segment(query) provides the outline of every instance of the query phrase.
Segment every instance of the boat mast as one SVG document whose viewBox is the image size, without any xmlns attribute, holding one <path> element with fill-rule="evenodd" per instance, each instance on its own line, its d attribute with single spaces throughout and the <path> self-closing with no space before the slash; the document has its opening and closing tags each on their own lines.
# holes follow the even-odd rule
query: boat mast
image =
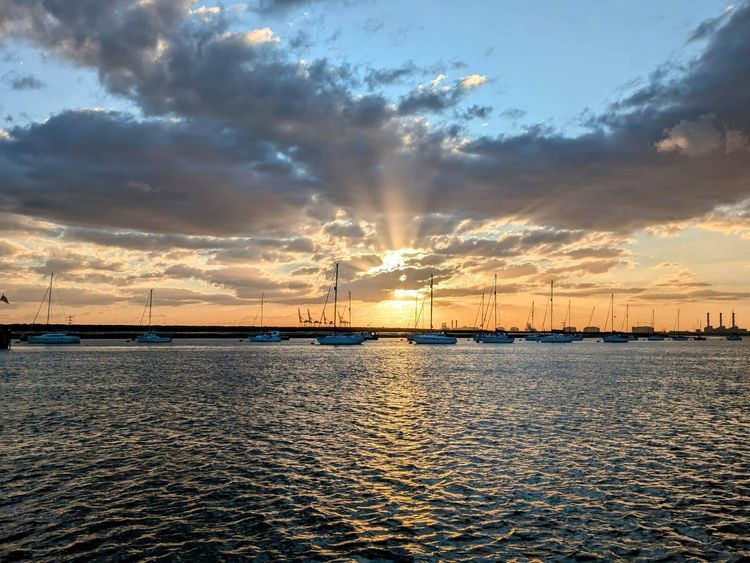
<svg viewBox="0 0 750 563">
<path fill-rule="evenodd" d="M 351 300 L 351 290 L 349 290 L 348 293 L 348 303 L 349 323 L 349 328 L 351 332 L 352 326 L 352 321 Z"/>
<path fill-rule="evenodd" d="M 337 307 L 337 293 L 338 279 L 339 265 L 340 264 L 336 263 L 335 268 L 335 272 L 334 295 L 334 312 L 333 327 L 335 332 L 336 327 Z"/>
<path fill-rule="evenodd" d="M 430 330 L 433 330 L 433 274 L 431 274 L 430 283 Z"/>
<path fill-rule="evenodd" d="M 264 312 L 264 292 L 262 292 L 261 297 L 261 332 L 263 331 L 264 327 L 264 320 L 263 316 Z"/>
<path fill-rule="evenodd" d="M 494 291 L 493 289 L 494 297 L 494 330 L 497 331 L 498 324 L 497 323 L 497 274 L 495 274 L 494 277 Z"/>
<path fill-rule="evenodd" d="M 47 315 L 46 324 L 49 325 L 50 319 L 51 299 L 52 295 L 52 291 L 53 279 L 54 274 L 52 271 L 50 278 L 50 283 L 48 293 L 48 300 Z"/>
<path fill-rule="evenodd" d="M 625 323 L 624 330 L 626 333 L 631 332 L 628 330 L 629 324 L 629 304 L 630 303 L 626 304 L 626 310 Z"/>
<path fill-rule="evenodd" d="M 614 307 L 613 294 L 611 294 L 611 303 L 610 307 L 611 311 L 611 329 L 613 334 L 615 333 L 614 326 Z"/>
<path fill-rule="evenodd" d="M 550 301 L 550 333 L 553 333 L 554 329 L 553 319 L 554 303 L 554 280 L 551 280 Z"/>
<path fill-rule="evenodd" d="M 149 322 L 148 324 L 149 332 L 151 331 L 152 323 L 152 313 L 153 293 L 153 289 L 150 289 L 149 300 Z"/>
</svg>

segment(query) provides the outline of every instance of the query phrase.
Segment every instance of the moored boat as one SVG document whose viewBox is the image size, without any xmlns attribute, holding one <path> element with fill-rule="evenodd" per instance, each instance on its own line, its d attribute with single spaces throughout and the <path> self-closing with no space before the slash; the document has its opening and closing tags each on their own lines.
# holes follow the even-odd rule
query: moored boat
<svg viewBox="0 0 750 563">
<path fill-rule="evenodd" d="M 543 343 L 552 343 L 556 344 L 569 343 L 573 341 L 570 336 L 562 333 L 554 333 L 553 315 L 554 313 L 554 280 L 551 280 L 550 289 L 550 333 L 539 336 L 536 342 Z"/>
<path fill-rule="evenodd" d="M 415 344 L 434 345 L 448 345 L 457 343 L 457 338 L 448 335 L 443 332 L 430 332 L 428 333 L 415 333 L 409 337 L 409 341 Z M 432 274 L 430 276 L 430 331 L 433 331 L 433 306 L 434 278 Z"/>
<path fill-rule="evenodd" d="M 497 315 L 497 276 L 495 273 L 492 298 L 494 299 L 494 316 L 493 320 L 494 324 L 494 331 L 490 332 L 480 332 L 474 336 L 474 340 L 479 343 L 492 344 L 511 344 L 514 342 L 515 338 L 509 335 L 502 330 L 498 330 Z"/>
<path fill-rule="evenodd" d="M 610 315 L 610 319 L 608 319 L 608 323 L 611 319 L 611 327 L 612 333 L 602 336 L 602 342 L 607 343 L 626 343 L 631 340 L 625 335 L 616 333 L 614 329 L 614 296 L 615 295 L 611 294 L 610 308 L 609 311 Z M 605 331 L 606 329 L 606 322 L 605 324 Z"/>
<path fill-rule="evenodd" d="M 80 337 L 63 332 L 51 332 L 37 335 L 29 335 L 26 340 L 30 344 L 45 344 L 50 345 L 73 344 L 80 344 Z"/>
<path fill-rule="evenodd" d="M 146 307 L 148 307 L 148 326 L 147 330 L 144 334 L 138 335 L 135 339 L 136 342 L 143 344 L 164 344 L 172 342 L 172 337 L 168 335 L 159 334 L 153 330 L 152 325 L 153 289 L 150 289 Z M 141 321 L 142 323 L 143 315 Z"/>
<path fill-rule="evenodd" d="M 80 344 L 80 338 L 76 335 L 72 335 L 62 331 L 50 332 L 41 334 L 29 335 L 26 338 L 26 343 L 31 344 L 56 345 L 76 344 Z M 50 274 L 50 282 L 41 304 L 40 309 L 46 298 L 47 304 L 46 325 L 49 326 L 50 322 L 51 304 L 52 298 L 54 273 Z M 36 320 L 35 315 L 32 327 Z"/>
<path fill-rule="evenodd" d="M 337 304 L 338 281 L 339 271 L 339 265 L 337 262 L 335 266 L 334 293 L 334 306 L 333 333 L 328 335 L 319 336 L 316 340 L 321 345 L 332 345 L 336 346 L 347 345 L 361 345 L 365 340 L 364 336 L 360 333 L 348 332 L 337 332 L 336 327 L 336 323 L 338 315 Z M 351 328 L 351 304 L 349 310 L 350 318 L 349 325 Z"/>
<path fill-rule="evenodd" d="M 243 342 L 250 343 L 277 343 L 282 341 L 282 336 L 278 330 L 268 331 L 264 331 L 264 294 L 262 291 L 261 296 L 260 316 L 261 318 L 261 331 L 259 334 L 247 337 Z"/>
</svg>

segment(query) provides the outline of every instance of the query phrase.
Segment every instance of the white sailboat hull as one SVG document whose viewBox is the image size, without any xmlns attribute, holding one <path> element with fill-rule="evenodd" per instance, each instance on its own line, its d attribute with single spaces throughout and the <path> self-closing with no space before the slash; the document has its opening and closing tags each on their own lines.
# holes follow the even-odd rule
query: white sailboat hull
<svg viewBox="0 0 750 563">
<path fill-rule="evenodd" d="M 28 336 L 27 343 L 32 344 L 60 345 L 67 344 L 80 344 L 80 338 L 74 335 L 70 335 L 66 333 L 45 333 L 47 334 Z"/>
<path fill-rule="evenodd" d="M 553 334 L 547 334 L 539 337 L 537 342 L 542 343 L 553 343 L 555 344 L 570 343 L 573 341 L 573 337 L 563 334 L 555 333 Z"/>
<path fill-rule="evenodd" d="M 626 336 L 617 335 L 612 333 L 611 335 L 607 335 L 602 338 L 602 341 L 606 343 L 626 343 L 630 341 Z"/>
<path fill-rule="evenodd" d="M 135 338 L 138 343 L 151 344 L 163 344 L 172 342 L 172 337 L 158 334 L 153 332 L 147 332 L 147 333 L 140 335 Z"/>
<path fill-rule="evenodd" d="M 441 345 L 457 344 L 457 338 L 440 333 L 428 333 L 426 334 L 415 334 L 411 336 L 410 340 L 416 344 Z"/>
<path fill-rule="evenodd" d="M 273 332 L 268 332 L 249 337 L 244 342 L 251 343 L 277 343 L 283 341 L 279 331 L 271 331 Z"/>
<path fill-rule="evenodd" d="M 500 344 L 511 344 L 514 342 L 515 338 L 503 333 L 482 333 L 477 335 L 475 339 L 477 343 Z"/>
<path fill-rule="evenodd" d="M 355 333 L 341 333 L 339 334 L 334 334 L 317 337 L 317 340 L 320 345 L 361 345 L 365 339 L 361 334 Z"/>
</svg>

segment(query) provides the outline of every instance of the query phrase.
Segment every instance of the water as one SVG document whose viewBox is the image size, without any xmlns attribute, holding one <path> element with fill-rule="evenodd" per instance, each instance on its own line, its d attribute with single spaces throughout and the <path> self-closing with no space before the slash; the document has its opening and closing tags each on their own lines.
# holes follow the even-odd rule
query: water
<svg viewBox="0 0 750 563">
<path fill-rule="evenodd" d="M 587 342 L 556 346 L 522 342 L 511 345 L 481 345 L 463 341 L 453 347 L 420 347 L 385 339 L 352 348 L 317 347 L 297 340 L 269 346 L 223 341 L 178 341 L 164 348 L 90 341 L 73 348 L 17 348 L 0 356 L 0 559 L 241 559 L 248 558 L 343 559 L 658 558 L 662 557 L 728 559 L 750 556 L 750 342 L 643 342 L 609 345 Z"/>
</svg>

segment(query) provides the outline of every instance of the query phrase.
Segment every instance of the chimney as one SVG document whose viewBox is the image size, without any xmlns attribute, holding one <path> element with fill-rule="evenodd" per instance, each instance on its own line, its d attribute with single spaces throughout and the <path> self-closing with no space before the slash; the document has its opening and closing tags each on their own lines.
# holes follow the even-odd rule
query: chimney
<svg viewBox="0 0 750 563">
<path fill-rule="evenodd" d="M 736 325 L 735 320 L 735 314 L 733 310 L 732 313 L 732 327 L 733 329 Z"/>
<path fill-rule="evenodd" d="M 708 312 L 707 311 L 706 316 L 707 321 L 706 326 L 709 327 L 711 326 L 710 321 L 710 312 Z"/>
<path fill-rule="evenodd" d="M 723 313 L 720 313 L 719 315 L 720 321 L 720 325 L 718 326 L 722 327 L 724 326 L 723 323 Z"/>
</svg>

